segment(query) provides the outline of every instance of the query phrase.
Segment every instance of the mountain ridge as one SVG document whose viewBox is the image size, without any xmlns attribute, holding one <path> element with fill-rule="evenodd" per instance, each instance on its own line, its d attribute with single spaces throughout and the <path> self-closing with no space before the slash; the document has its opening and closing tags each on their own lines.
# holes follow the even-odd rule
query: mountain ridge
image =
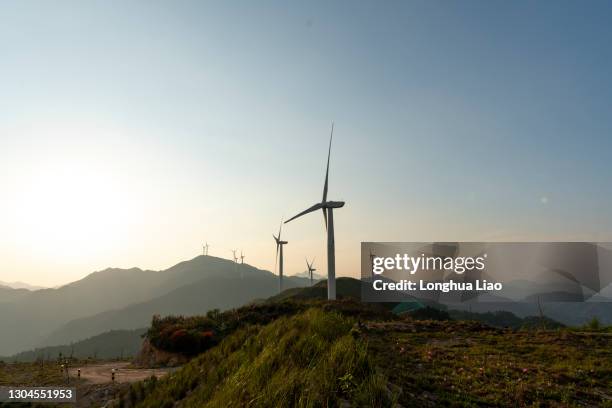
<svg viewBox="0 0 612 408">
<path fill-rule="evenodd" d="M 0 355 L 11 355 L 24 350 L 48 344 L 40 343 L 71 321 L 89 317 L 111 310 L 119 310 L 128 306 L 153 300 L 182 287 L 195 283 L 203 279 L 216 278 L 231 276 L 250 275 L 274 277 L 271 272 L 258 269 L 247 264 L 241 265 L 225 259 L 209 256 L 200 255 L 192 259 L 180 262 L 162 271 L 153 271 L 136 268 L 123 269 L 117 268 L 109 268 L 91 273 L 83 278 L 54 289 L 49 288 L 14 296 L 19 292 L 7 291 L 13 297 L 4 301 L 0 290 L 0 301 L 3 305 L 0 309 L 0 327 L 7 328 L 0 337 Z M 276 288 L 278 284 L 271 279 L 267 283 L 272 287 Z M 245 293 L 244 303 L 253 300 Z M 71 342 L 77 339 L 66 339 Z M 255 291 L 252 298 L 257 297 Z"/>
</svg>

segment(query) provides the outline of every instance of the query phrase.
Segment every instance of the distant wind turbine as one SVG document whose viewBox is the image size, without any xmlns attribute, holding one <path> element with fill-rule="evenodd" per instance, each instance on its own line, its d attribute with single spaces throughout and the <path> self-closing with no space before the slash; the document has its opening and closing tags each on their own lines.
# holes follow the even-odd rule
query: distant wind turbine
<svg viewBox="0 0 612 408">
<path fill-rule="evenodd" d="M 326 172 L 322 201 L 314 205 L 286 221 L 287 223 L 301 216 L 322 209 L 327 231 L 327 250 L 328 272 L 328 300 L 336 300 L 335 260 L 335 248 L 334 235 L 333 212 L 333 208 L 340 208 L 344 206 L 346 202 L 338 201 L 328 201 L 327 198 L 329 174 L 329 167 L 332 141 L 333 137 L 334 123 L 332 122 Z"/>
<path fill-rule="evenodd" d="M 208 255 L 209 251 L 208 252 L 209 246 L 208 242 L 207 241 L 203 247 L 204 251 L 204 255 Z"/>
<path fill-rule="evenodd" d="M 289 242 L 281 240 L 282 226 L 283 222 L 281 220 L 278 236 L 273 235 L 274 239 L 276 243 L 276 247 L 275 270 L 278 261 L 279 267 L 279 294 L 283 289 L 283 269 L 284 265 L 283 254 L 283 246 Z M 279 254 L 280 256 L 280 263 L 279 260 Z"/>
<path fill-rule="evenodd" d="M 313 266 L 314 262 L 314 257 L 312 261 L 312 262 L 309 263 L 307 258 L 306 257 L 306 262 L 308 270 L 310 281 L 311 287 L 313 284 L 313 272 L 317 271 L 316 270 Z"/>
</svg>

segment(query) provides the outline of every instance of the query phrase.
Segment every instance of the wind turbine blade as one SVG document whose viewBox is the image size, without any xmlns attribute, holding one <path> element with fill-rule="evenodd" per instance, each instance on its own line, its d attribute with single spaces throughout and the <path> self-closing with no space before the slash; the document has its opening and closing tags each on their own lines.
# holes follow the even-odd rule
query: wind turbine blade
<svg viewBox="0 0 612 408">
<path fill-rule="evenodd" d="M 279 230 L 278 238 L 280 241 L 281 237 L 282 227 L 283 222 L 282 219 L 280 223 Z"/>
<path fill-rule="evenodd" d="M 325 181 L 323 193 L 323 197 L 322 202 L 326 202 L 327 200 L 328 185 L 329 167 L 330 160 L 331 148 L 332 143 L 334 126 L 334 122 L 332 122 L 331 132 L 330 139 L 329 147 L 328 151 L 328 155 L 326 171 Z"/>
<path fill-rule="evenodd" d="M 277 240 L 276 252 L 275 263 L 275 267 L 274 269 L 276 274 L 278 261 L 279 251 L 279 247 L 280 245 Z"/>
<path fill-rule="evenodd" d="M 293 217 L 283 223 L 287 223 L 301 216 L 317 210 L 322 208 L 322 204 L 320 203 L 318 203 L 316 204 Z"/>
</svg>

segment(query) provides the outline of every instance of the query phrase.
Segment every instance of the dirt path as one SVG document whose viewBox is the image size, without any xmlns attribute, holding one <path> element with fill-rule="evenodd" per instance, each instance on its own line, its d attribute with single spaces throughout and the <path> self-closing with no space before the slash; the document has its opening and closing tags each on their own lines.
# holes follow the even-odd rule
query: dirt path
<svg viewBox="0 0 612 408">
<path fill-rule="evenodd" d="M 130 362 L 120 362 L 116 363 L 106 363 L 70 368 L 70 378 L 77 378 L 79 368 L 81 371 L 81 380 L 94 384 L 104 384 L 112 382 L 112 370 L 115 369 L 115 383 L 129 383 L 141 381 L 154 375 L 159 378 L 165 376 L 170 372 L 176 370 L 171 368 L 149 369 L 129 368 Z"/>
</svg>

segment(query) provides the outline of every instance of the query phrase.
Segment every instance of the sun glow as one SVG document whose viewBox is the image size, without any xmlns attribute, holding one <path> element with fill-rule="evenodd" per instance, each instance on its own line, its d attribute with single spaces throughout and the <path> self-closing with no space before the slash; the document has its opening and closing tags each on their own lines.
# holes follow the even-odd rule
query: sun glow
<svg viewBox="0 0 612 408">
<path fill-rule="evenodd" d="M 117 162 L 94 145 L 82 146 L 68 144 L 45 152 L 35 151 L 28 155 L 20 156 L 20 162 L 12 168 L 12 174 L 5 175 L 6 199 L 0 206 L 12 233 L 9 238 L 20 252 L 29 250 L 37 256 L 51 257 L 55 259 L 76 260 L 99 255 L 118 247 L 127 237 L 133 221 L 132 215 L 137 211 L 138 200 L 119 170 Z"/>
<path fill-rule="evenodd" d="M 48 251 L 64 256 L 74 256 L 78 254 L 88 254 L 120 235 L 122 226 L 126 223 L 125 212 L 121 204 L 121 193 L 113 182 L 112 177 L 104 173 L 103 169 L 84 163 L 64 163 L 43 166 L 23 183 L 15 198 L 15 222 L 18 228 L 17 240 L 22 241 L 37 242 Z"/>
</svg>

